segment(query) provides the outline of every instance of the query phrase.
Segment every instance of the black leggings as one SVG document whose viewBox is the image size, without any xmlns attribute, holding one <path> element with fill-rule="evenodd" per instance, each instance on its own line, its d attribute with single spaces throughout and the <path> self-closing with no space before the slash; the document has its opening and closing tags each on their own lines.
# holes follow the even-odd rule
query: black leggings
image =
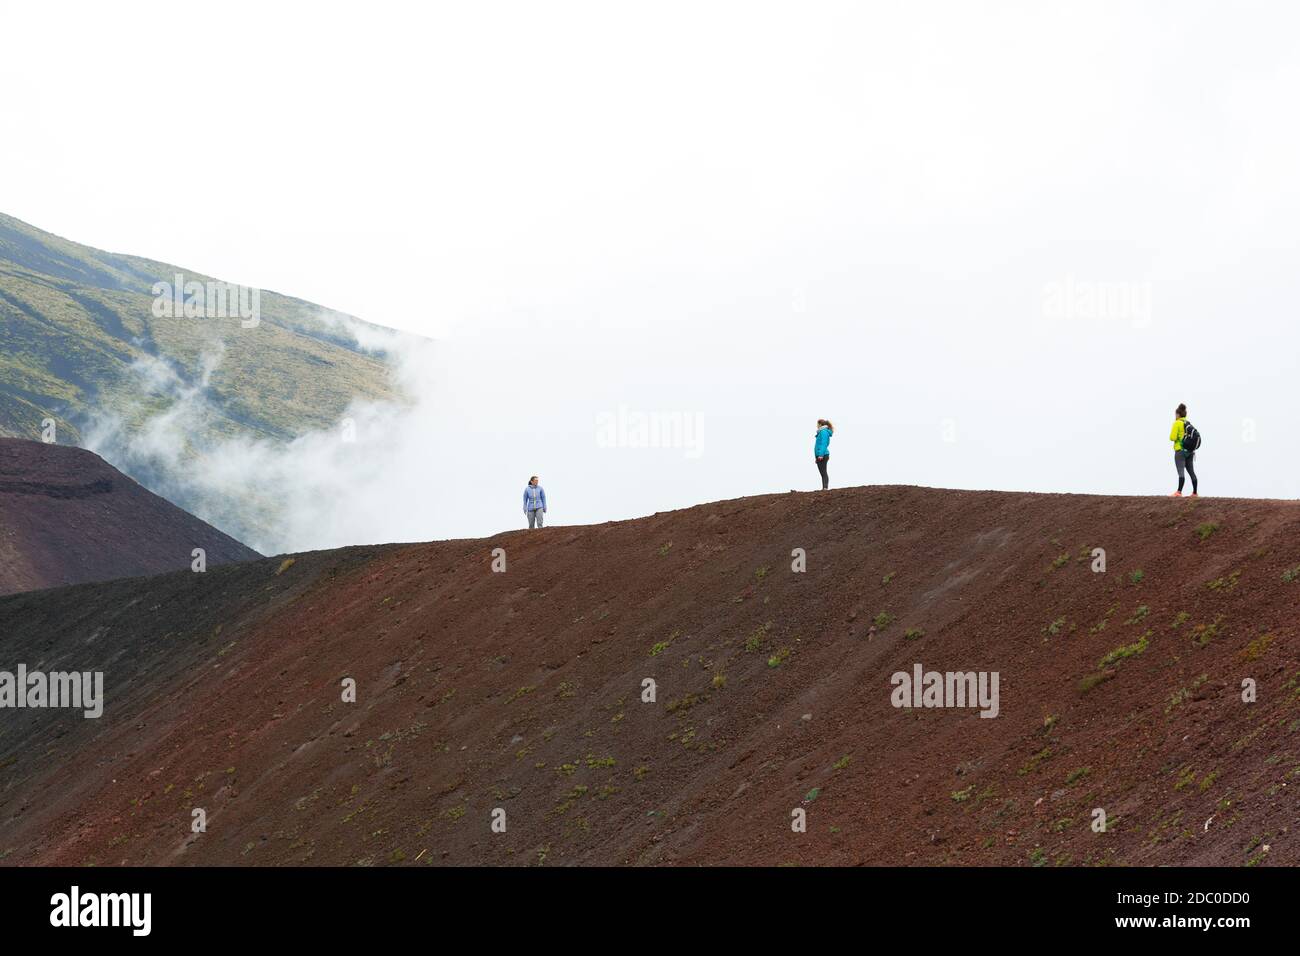
<svg viewBox="0 0 1300 956">
<path fill-rule="evenodd" d="M 827 469 L 828 465 L 829 455 L 815 458 L 816 463 L 822 479 L 822 489 L 827 491 L 829 482 L 828 473 Z"/>
<path fill-rule="evenodd" d="M 1179 478 L 1178 487 L 1179 492 L 1183 491 L 1185 479 L 1184 468 L 1191 478 L 1193 494 L 1197 493 L 1197 477 L 1193 468 L 1194 452 L 1178 451 L 1175 455 L 1175 462 Z"/>
</svg>

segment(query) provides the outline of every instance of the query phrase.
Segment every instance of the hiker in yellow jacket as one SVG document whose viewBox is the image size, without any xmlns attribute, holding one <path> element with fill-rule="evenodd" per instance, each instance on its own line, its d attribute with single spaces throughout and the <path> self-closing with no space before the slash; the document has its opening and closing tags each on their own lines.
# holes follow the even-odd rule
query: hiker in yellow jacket
<svg viewBox="0 0 1300 956">
<path fill-rule="evenodd" d="M 1191 476 L 1192 484 L 1191 496 L 1198 496 L 1197 486 L 1197 477 L 1193 467 L 1193 461 L 1196 449 L 1200 446 L 1200 437 L 1195 427 L 1186 421 L 1187 411 L 1185 404 L 1180 403 L 1176 410 L 1176 417 L 1170 432 L 1170 439 L 1174 444 L 1174 454 L 1175 464 L 1178 475 L 1178 489 L 1172 496 L 1181 498 L 1185 480 L 1184 471 Z"/>
</svg>

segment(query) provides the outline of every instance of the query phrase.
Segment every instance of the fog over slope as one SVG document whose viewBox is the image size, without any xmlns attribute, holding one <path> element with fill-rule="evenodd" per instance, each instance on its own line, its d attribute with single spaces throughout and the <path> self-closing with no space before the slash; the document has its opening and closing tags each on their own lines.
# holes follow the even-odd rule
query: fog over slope
<svg viewBox="0 0 1300 956">
<path fill-rule="evenodd" d="M 435 398 L 431 386 L 436 379 L 433 343 L 415 336 L 340 325 L 385 358 L 395 398 L 391 400 L 355 398 L 329 427 L 307 430 L 284 441 L 242 434 L 226 437 L 211 434 L 210 422 L 218 414 L 210 387 L 211 376 L 220 369 L 223 353 L 219 347 L 204 354 L 199 377 L 183 379 L 162 363 L 141 363 L 137 369 L 143 391 L 167 397 L 167 409 L 128 428 L 118 417 L 96 416 L 86 434 L 87 445 L 131 472 L 149 476 L 150 485 L 173 501 L 192 503 L 199 514 L 267 554 L 347 545 L 434 537 L 439 499 L 425 483 L 439 451 L 431 440 Z M 195 443 L 194 434 L 211 436 Z"/>
<path fill-rule="evenodd" d="M 89 248 L 0 213 L 0 434 L 86 446 L 184 509 L 265 550 L 277 551 L 318 542 L 299 529 L 323 528 L 315 514 L 300 515 L 304 493 L 320 489 L 305 477 L 318 469 L 353 487 L 364 487 L 368 474 L 348 455 L 323 456 L 317 449 L 351 417 L 364 435 L 373 435 L 380 422 L 399 420 L 418 399 L 421 377 L 404 374 L 422 339 L 393 333 L 349 316 L 266 290 L 240 290 L 257 314 L 248 320 L 230 306 L 197 316 L 164 307 L 174 300 L 169 290 L 191 283 L 224 291 L 232 287 L 194 270 Z M 269 473 L 255 482 L 252 469 L 266 466 Z M 343 534 L 357 534 L 354 523 Z"/>
</svg>

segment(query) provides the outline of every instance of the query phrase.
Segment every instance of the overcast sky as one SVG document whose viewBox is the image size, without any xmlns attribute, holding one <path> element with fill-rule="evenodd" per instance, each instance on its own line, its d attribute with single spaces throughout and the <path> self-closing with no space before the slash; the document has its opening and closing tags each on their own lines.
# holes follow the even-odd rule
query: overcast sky
<svg viewBox="0 0 1300 956">
<path fill-rule="evenodd" d="M 1300 466 L 1294 408 L 1297 354 L 1300 7 L 1289 3 L 435 3 L 0 4 L 0 210 L 69 238 L 305 298 L 387 326 L 438 338 L 421 426 L 437 467 L 410 464 L 406 493 L 422 500 L 408 537 L 487 533 L 520 522 L 519 497 L 528 474 L 542 474 L 556 523 L 603 520 L 746 494 L 817 486 L 812 447 L 815 418 L 833 418 L 832 485 L 889 484 L 1167 495 L 1176 482 L 1168 431 L 1179 400 L 1206 437 L 1198 465 L 1205 494 L 1298 497 Z M 675 449 L 635 448 L 636 415 L 682 415 L 700 431 Z M 600 430 L 622 411 L 631 430 Z"/>
</svg>

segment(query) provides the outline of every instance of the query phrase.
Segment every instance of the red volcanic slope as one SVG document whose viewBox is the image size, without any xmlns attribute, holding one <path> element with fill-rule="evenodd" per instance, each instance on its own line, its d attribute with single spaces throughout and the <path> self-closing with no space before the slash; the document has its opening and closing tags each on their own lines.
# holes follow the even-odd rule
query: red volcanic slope
<svg viewBox="0 0 1300 956">
<path fill-rule="evenodd" d="M 1300 507 L 1293 502 L 1040 495 L 877 487 L 718 502 L 634 521 L 507 533 L 490 539 L 351 549 L 67 589 L 0 599 L 0 671 L 20 664 L 104 671 L 107 701 L 99 721 L 52 710 L 11 711 L 0 724 L 0 857 L 5 863 L 286 865 L 833 864 L 1057 865 L 1146 864 L 1297 865 L 1300 792 Z M 915 666 L 999 674 L 999 714 L 986 720 L 971 709 L 893 707 L 891 676 Z M 205 810 L 207 832 L 191 832 L 194 809 Z M 356 680 L 356 702 L 341 699 L 346 678 Z M 505 572 L 492 571 L 494 548 L 505 550 Z M 790 829 L 795 810 L 805 811 L 806 833 Z M 793 550 L 805 551 L 806 571 L 792 570 Z M 492 832 L 494 812 L 505 811 L 506 832 Z M 1105 549 L 1105 572 L 1092 570 L 1096 548 Z M 642 700 L 646 679 L 657 682 L 654 702 Z"/>
<path fill-rule="evenodd" d="M 204 548 L 210 565 L 255 559 L 261 555 L 140 486 L 89 451 L 78 448 L 0 437 L 0 595 L 122 577 L 148 575 L 190 567 L 194 548 Z"/>
</svg>

